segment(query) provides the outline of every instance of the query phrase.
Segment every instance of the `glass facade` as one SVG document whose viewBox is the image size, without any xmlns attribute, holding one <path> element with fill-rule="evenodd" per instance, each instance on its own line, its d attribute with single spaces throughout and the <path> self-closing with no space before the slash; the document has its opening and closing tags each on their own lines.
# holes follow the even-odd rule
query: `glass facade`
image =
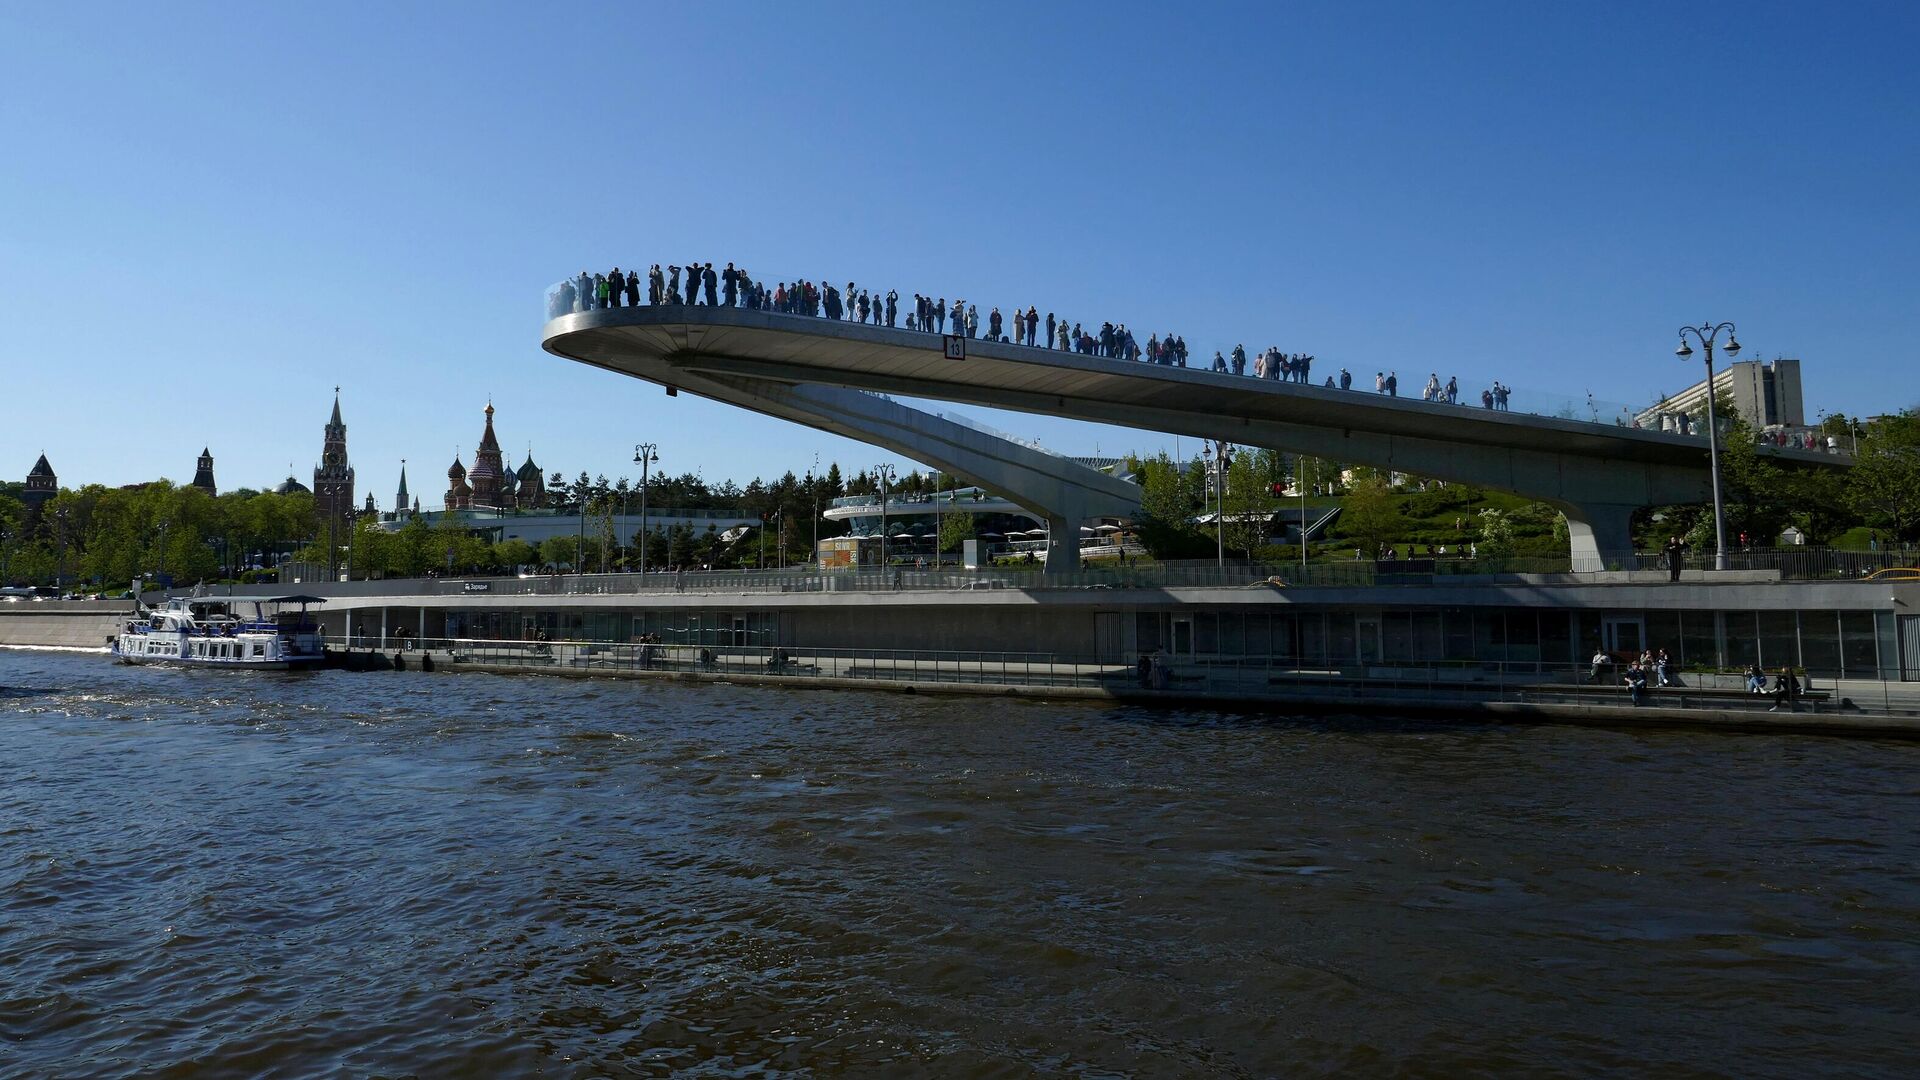
<svg viewBox="0 0 1920 1080">
<path fill-rule="evenodd" d="M 1683 669 L 1737 671 L 1758 660 L 1770 671 L 1789 665 L 1818 676 L 1879 678 L 1890 647 L 1879 639 L 1892 634 L 1892 619 L 1883 628 L 1872 612 L 1796 611 L 1676 611 L 1608 612 L 1523 608 L 1298 609 L 1277 613 L 1139 611 L 1135 615 L 1137 649 L 1148 652 L 1161 647 L 1180 656 L 1265 658 L 1311 665 L 1481 662 L 1523 666 L 1585 664 L 1595 648 L 1609 641 L 1622 650 L 1663 649 Z"/>
<path fill-rule="evenodd" d="M 1258 658 L 1310 667 L 1466 663 L 1567 667 L 1585 665 L 1596 647 L 1665 649 L 1681 670 L 1738 671 L 1757 661 L 1771 672 L 1790 665 L 1818 677 L 1901 679 L 1897 623 L 1893 614 L 1855 611 L 1600 611 L 1518 607 L 1328 608 L 1288 605 L 1277 609 L 1163 608 L 1115 613 L 1114 656 L 1163 649 L 1178 659 Z M 423 625 L 435 637 L 444 619 L 445 636 L 462 639 L 632 642 L 648 636 L 668 644 L 727 646 L 797 645 L 778 611 L 721 608 L 696 610 L 530 609 L 432 611 Z M 391 633 L 399 634 L 421 618 L 413 608 L 391 612 Z M 378 634 L 380 619 L 371 614 L 356 621 L 360 634 Z M 913 648 L 897 640 L 872 647 Z"/>
<path fill-rule="evenodd" d="M 1841 612 L 1839 616 L 1842 662 L 1847 677 L 1877 677 L 1880 669 L 1877 653 L 1874 613 L 1869 612 Z"/>
</svg>

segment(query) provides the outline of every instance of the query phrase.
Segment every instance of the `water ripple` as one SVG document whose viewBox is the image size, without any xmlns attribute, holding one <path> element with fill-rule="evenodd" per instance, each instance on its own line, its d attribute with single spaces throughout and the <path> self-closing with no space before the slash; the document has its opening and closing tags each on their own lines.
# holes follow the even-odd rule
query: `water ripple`
<svg viewBox="0 0 1920 1080">
<path fill-rule="evenodd" d="M 1228 716 L 1042 703 L 420 673 L 253 675 L 116 668 L 94 655 L 0 651 L 0 701 L 0 1074 L 110 1076 L 1404 1075 L 1838 1076 L 1895 1073 L 1911 1056 L 1910 1006 L 1920 988 L 1920 826 L 1912 747 L 1859 741 Z"/>
</svg>

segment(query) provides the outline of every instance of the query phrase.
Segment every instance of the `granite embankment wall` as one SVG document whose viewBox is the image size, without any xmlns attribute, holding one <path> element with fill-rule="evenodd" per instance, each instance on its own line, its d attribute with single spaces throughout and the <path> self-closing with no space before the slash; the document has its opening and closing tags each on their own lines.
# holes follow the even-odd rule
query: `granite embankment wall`
<svg viewBox="0 0 1920 1080">
<path fill-rule="evenodd" d="M 131 601 L 26 601 L 0 602 L 0 646 L 33 646 L 104 647 L 109 637 L 120 630 L 131 611 Z"/>
</svg>

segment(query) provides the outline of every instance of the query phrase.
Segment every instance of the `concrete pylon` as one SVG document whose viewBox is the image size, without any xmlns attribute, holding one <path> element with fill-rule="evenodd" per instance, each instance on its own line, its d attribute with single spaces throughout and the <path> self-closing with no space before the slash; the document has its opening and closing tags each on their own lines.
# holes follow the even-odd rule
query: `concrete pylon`
<svg viewBox="0 0 1920 1080">
<path fill-rule="evenodd" d="M 1637 506 L 1606 503 L 1577 504 L 1555 500 L 1544 500 L 1562 513 L 1568 527 L 1572 568 L 1575 572 L 1608 569 L 1634 570 L 1635 552 L 1631 535 L 1631 518 Z"/>
<path fill-rule="evenodd" d="M 1043 572 L 1047 577 L 1075 573 L 1080 569 L 1079 546 L 1079 519 L 1048 515 L 1047 555 Z"/>
<path fill-rule="evenodd" d="M 893 450 L 1006 497 L 1047 518 L 1050 533 L 1045 575 L 1071 574 L 1079 570 L 1079 527 L 1083 522 L 1103 516 L 1131 518 L 1139 514 L 1141 489 L 1136 485 L 1061 456 L 1027 446 L 875 394 L 832 386 L 796 385 L 704 371 L 681 370 L 678 382 L 691 392 Z"/>
</svg>

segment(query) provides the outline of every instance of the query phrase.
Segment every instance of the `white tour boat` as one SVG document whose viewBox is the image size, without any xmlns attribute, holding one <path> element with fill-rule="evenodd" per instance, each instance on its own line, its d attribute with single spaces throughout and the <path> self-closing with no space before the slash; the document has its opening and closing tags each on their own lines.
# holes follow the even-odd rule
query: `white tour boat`
<svg viewBox="0 0 1920 1080">
<path fill-rule="evenodd" d="M 244 619 L 233 612 L 234 600 L 203 597 L 172 598 L 162 608 L 142 613 L 110 641 L 110 652 L 121 662 L 260 669 L 283 669 L 318 665 L 324 658 L 324 644 L 318 624 L 308 617 L 307 605 L 326 602 L 322 597 L 290 596 L 251 602 L 253 617 Z M 298 612 L 286 608 L 298 604 Z"/>
</svg>

